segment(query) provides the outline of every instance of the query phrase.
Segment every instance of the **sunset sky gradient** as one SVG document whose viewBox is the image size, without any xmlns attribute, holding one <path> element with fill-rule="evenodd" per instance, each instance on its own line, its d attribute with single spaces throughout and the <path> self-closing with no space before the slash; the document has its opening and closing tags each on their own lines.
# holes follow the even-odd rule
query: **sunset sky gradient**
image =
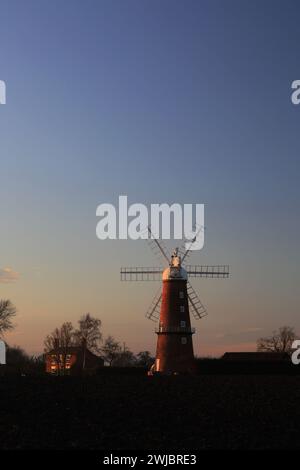
<svg viewBox="0 0 300 470">
<path fill-rule="evenodd" d="M 144 316 L 159 286 L 155 283 L 120 283 L 120 266 L 157 265 L 145 241 L 101 241 L 96 238 L 96 205 L 105 202 L 117 204 L 119 194 L 127 194 L 130 203 L 204 203 L 206 232 L 204 249 L 192 255 L 193 264 L 230 264 L 231 278 L 194 280 L 193 285 L 210 314 L 196 324 L 195 351 L 197 355 L 219 355 L 226 351 L 254 350 L 256 339 L 285 324 L 294 326 L 300 335 L 299 294 L 299 245 L 300 107 L 291 103 L 291 82 L 300 78 L 299 56 L 297 49 L 300 39 L 299 19 L 300 7 L 298 1 L 208 0 L 204 1 L 112 0 L 65 1 L 51 0 L 3 0 L 1 4 L 0 55 L 0 77 L 7 85 L 7 105 L 0 105 L 0 154 L 1 170 L 0 199 L 1 221 L 0 270 L 0 298 L 9 298 L 17 306 L 16 329 L 5 337 L 10 344 L 17 344 L 34 354 L 42 352 L 44 336 L 65 321 L 76 322 L 86 311 L 102 319 L 104 336 L 111 334 L 134 351 L 155 350 L 154 324 Z"/>
</svg>

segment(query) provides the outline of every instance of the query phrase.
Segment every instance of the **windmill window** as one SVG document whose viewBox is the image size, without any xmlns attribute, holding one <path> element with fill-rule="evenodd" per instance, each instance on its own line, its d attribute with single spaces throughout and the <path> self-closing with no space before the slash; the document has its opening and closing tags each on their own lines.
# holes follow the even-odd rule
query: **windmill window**
<svg viewBox="0 0 300 470">
<path fill-rule="evenodd" d="M 184 293 L 185 292 L 181 291 L 179 293 L 179 298 L 182 299 L 184 298 Z"/>
<path fill-rule="evenodd" d="M 182 337 L 181 340 L 181 344 L 187 344 L 187 338 L 186 337 Z"/>
<path fill-rule="evenodd" d="M 182 328 L 186 327 L 186 321 L 180 321 L 180 325 Z"/>
<path fill-rule="evenodd" d="M 183 313 L 185 311 L 185 307 L 184 306 L 180 306 L 180 312 Z"/>
</svg>

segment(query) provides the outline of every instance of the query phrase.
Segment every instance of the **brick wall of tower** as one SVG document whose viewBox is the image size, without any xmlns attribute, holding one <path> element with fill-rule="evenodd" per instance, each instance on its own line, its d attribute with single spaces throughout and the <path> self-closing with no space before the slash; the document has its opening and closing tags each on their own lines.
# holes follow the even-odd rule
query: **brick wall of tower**
<svg viewBox="0 0 300 470">
<path fill-rule="evenodd" d="M 184 329 L 191 329 L 186 280 L 165 280 L 163 283 L 162 300 L 160 316 L 160 325 L 162 332 L 158 336 L 157 340 L 156 363 L 156 370 L 162 373 L 170 373 L 174 372 L 185 373 L 193 372 L 195 367 L 192 339 L 192 335 L 187 333 Z M 172 332 L 163 332 L 166 329 L 172 330 Z M 175 332 L 173 330 L 180 330 Z"/>
</svg>

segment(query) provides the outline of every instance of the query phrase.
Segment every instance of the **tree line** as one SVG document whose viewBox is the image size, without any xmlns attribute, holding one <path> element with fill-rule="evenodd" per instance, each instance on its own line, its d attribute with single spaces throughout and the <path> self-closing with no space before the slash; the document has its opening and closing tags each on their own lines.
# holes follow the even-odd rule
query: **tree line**
<svg viewBox="0 0 300 470">
<path fill-rule="evenodd" d="M 45 353 L 52 351 L 53 355 L 57 352 L 57 360 L 63 369 L 66 363 L 66 358 L 71 347 L 83 346 L 96 355 L 102 357 L 108 366 L 123 367 L 139 366 L 144 367 L 149 367 L 155 361 L 149 351 L 142 351 L 135 355 L 123 342 L 123 345 L 112 336 L 108 335 L 104 340 L 102 332 L 102 323 L 100 319 L 93 317 L 89 312 L 79 318 L 77 329 L 71 322 L 65 322 L 59 328 L 55 328 L 52 333 L 46 336 L 44 343 L 44 349 Z"/>
<path fill-rule="evenodd" d="M 102 328 L 102 323 L 100 319 L 94 317 L 89 313 L 87 313 L 79 319 L 76 329 L 71 322 L 65 322 L 59 327 L 54 329 L 44 340 L 44 352 L 47 353 L 51 351 L 59 350 L 60 359 L 65 362 L 68 349 L 74 346 L 85 345 L 90 351 L 104 359 L 107 365 L 118 367 L 129 367 L 134 366 L 149 367 L 153 364 L 154 360 L 149 351 L 142 351 L 135 355 L 126 345 L 119 342 L 113 336 L 109 335 L 103 339 Z M 293 327 L 283 326 L 267 337 L 262 337 L 257 340 L 257 351 L 265 352 L 292 353 L 292 345 L 297 336 Z M 4 334 L 12 330 L 15 326 L 13 322 L 17 312 L 16 308 L 9 299 L 0 299 L 0 339 L 4 338 Z M 28 363 L 34 364 L 40 367 L 43 362 L 43 356 L 36 357 L 27 355 L 19 346 L 11 347 L 7 346 L 7 362 L 23 364 Z"/>
</svg>

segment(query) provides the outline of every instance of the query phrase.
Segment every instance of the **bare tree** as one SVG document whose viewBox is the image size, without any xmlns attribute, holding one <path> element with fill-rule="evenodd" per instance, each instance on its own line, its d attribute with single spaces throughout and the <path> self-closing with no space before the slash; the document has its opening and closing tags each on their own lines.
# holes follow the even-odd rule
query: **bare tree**
<svg viewBox="0 0 300 470">
<path fill-rule="evenodd" d="M 130 367 L 135 365 L 136 361 L 136 359 L 132 351 L 129 350 L 124 343 L 123 349 L 118 352 L 113 360 L 112 365 L 116 367 Z"/>
<path fill-rule="evenodd" d="M 61 339 L 60 330 L 59 328 L 55 328 L 51 334 L 47 335 L 44 341 L 44 351 L 47 353 L 55 349 L 55 350 L 59 348 Z"/>
<path fill-rule="evenodd" d="M 93 317 L 88 313 L 80 318 L 79 322 L 79 327 L 74 333 L 74 340 L 77 345 L 81 345 L 84 343 L 88 349 L 95 353 L 99 353 L 101 350 L 100 345 L 102 341 L 101 324 L 101 320 Z"/>
<path fill-rule="evenodd" d="M 119 356 L 122 351 L 122 349 L 120 343 L 115 340 L 112 336 L 108 336 L 105 341 L 103 346 L 101 350 L 103 355 L 105 359 L 109 364 L 111 366 L 114 360 Z"/>
<path fill-rule="evenodd" d="M 142 351 L 138 353 L 136 357 L 137 362 L 136 362 L 138 366 L 145 367 L 149 367 L 154 363 L 155 359 L 156 358 L 152 357 L 149 351 Z"/>
<path fill-rule="evenodd" d="M 15 346 L 11 347 L 7 345 L 7 355 L 6 357 L 7 361 L 10 365 L 14 365 L 21 366 L 30 361 L 30 358 L 26 352 L 21 348 L 19 346 Z"/>
<path fill-rule="evenodd" d="M 56 328 L 52 333 L 45 338 L 44 344 L 44 348 L 45 352 L 53 351 L 53 358 L 55 361 L 60 372 L 64 373 L 66 366 L 66 362 L 67 356 L 69 352 L 69 348 L 74 344 L 74 330 L 73 326 L 71 322 L 65 322 L 60 328 Z"/>
<path fill-rule="evenodd" d="M 258 339 L 257 344 L 257 351 L 271 352 L 290 353 L 292 350 L 292 344 L 296 337 L 295 333 L 294 328 L 288 326 L 284 326 L 275 331 L 274 331 L 272 335 L 268 337 Z"/>
<path fill-rule="evenodd" d="M 14 326 L 12 322 L 13 317 L 16 315 L 16 309 L 14 305 L 12 304 L 10 300 L 0 300 L 0 337 L 6 331 L 13 330 Z"/>
</svg>

